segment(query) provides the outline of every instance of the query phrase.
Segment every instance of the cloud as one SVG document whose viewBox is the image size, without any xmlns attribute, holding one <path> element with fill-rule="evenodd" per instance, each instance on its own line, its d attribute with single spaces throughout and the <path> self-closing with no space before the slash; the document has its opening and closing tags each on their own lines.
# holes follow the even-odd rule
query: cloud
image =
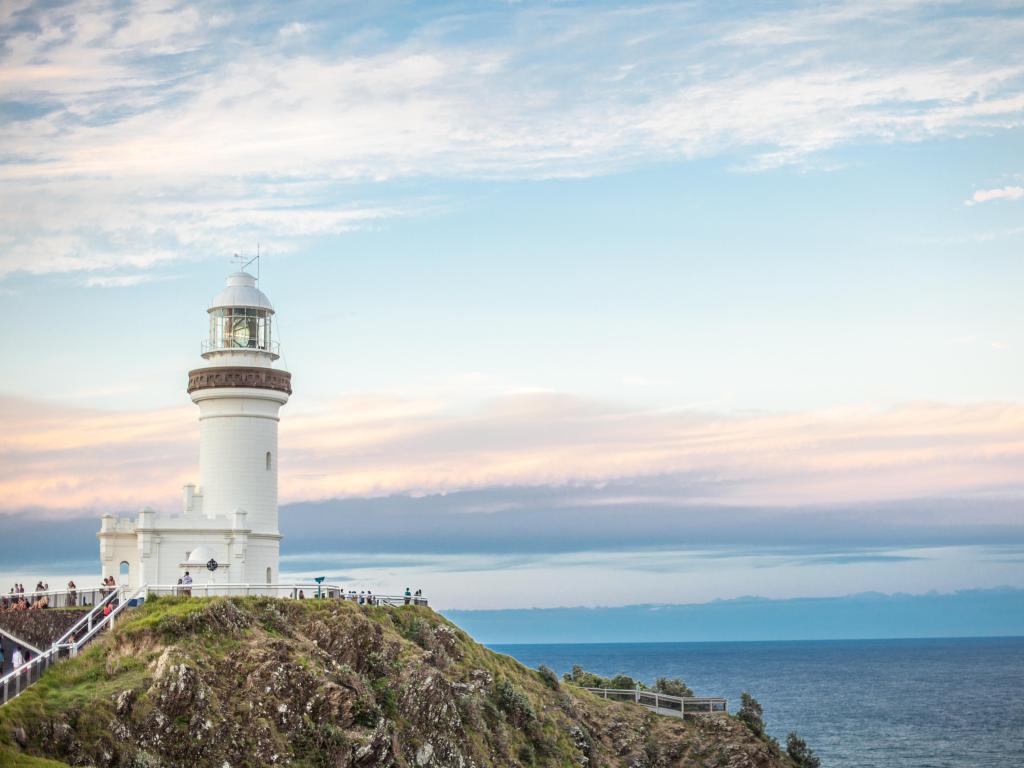
<svg viewBox="0 0 1024 768">
<path fill-rule="evenodd" d="M 752 505 L 767 507 L 1020 492 L 1024 466 L 1024 407 L 997 403 L 961 406 L 921 403 L 884 410 L 853 408 L 812 412 L 725 415 L 694 410 L 644 409 L 557 393 L 531 393 L 502 396 L 470 405 L 440 399 L 410 399 L 381 395 L 352 395 L 328 403 L 287 405 L 281 427 L 281 497 L 286 502 L 369 496 L 442 494 L 507 486 L 580 488 L 579 500 L 571 494 L 557 502 L 563 506 L 656 508 L 677 505 Z M 196 415 L 192 408 L 139 412 L 108 412 L 8 397 L 0 401 L 5 430 L 0 481 L 0 509 L 126 510 L 149 504 L 176 510 L 180 485 L 195 479 Z M 509 508 L 514 498 L 486 498 L 464 511 L 468 515 Z M 616 484 L 595 498 L 588 490 Z M 651 485 L 653 478 L 671 479 Z"/>
<path fill-rule="evenodd" d="M 994 200 L 1015 200 L 1024 199 L 1024 187 L 1018 186 L 1006 186 L 999 188 L 995 188 L 975 191 L 970 199 L 965 201 L 965 205 L 969 206 Z"/>
<path fill-rule="evenodd" d="M 997 3 L 951 8 L 916 2 L 880 5 L 848 2 L 751 9 L 725 19 L 714 4 L 657 4 L 620 7 L 544 6 L 459 7 L 418 15 L 414 24 L 399 28 L 383 15 L 330 14 L 314 7 L 304 17 L 291 6 L 246 6 L 100 2 L 8 9 L 0 19 L 0 104 L 17 117 L 0 124 L 0 209 L 5 211 L 0 273 L 155 267 L 170 260 L 231 251 L 239 229 L 291 251 L 309 237 L 331 236 L 417 208 L 418 200 L 391 206 L 376 202 L 381 182 L 393 179 L 539 178 L 591 176 L 651 163 L 721 156 L 752 170 L 813 161 L 823 152 L 858 142 L 908 142 L 983 134 L 1024 124 L 1024 23 Z"/>
<path fill-rule="evenodd" d="M 131 287 L 142 284 L 169 279 L 167 278 L 162 278 L 152 274 L 137 274 L 135 275 L 94 275 L 86 278 L 84 284 L 87 287 L 115 288 L 124 287 Z"/>
</svg>

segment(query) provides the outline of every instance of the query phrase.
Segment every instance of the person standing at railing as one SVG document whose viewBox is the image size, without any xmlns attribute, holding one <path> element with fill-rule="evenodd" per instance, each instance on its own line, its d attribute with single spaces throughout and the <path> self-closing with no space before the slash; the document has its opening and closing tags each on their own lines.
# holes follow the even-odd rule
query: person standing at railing
<svg viewBox="0 0 1024 768">
<path fill-rule="evenodd" d="M 181 579 L 181 583 L 183 586 L 182 590 L 182 594 L 186 596 L 191 596 L 191 586 L 193 582 L 192 578 L 187 570 Z"/>
<path fill-rule="evenodd" d="M 412 595 L 410 588 L 406 587 L 404 594 L 404 604 L 409 605 L 411 601 Z"/>
<path fill-rule="evenodd" d="M 12 670 L 17 669 L 25 663 L 25 659 L 19 646 L 16 646 L 12 655 Z"/>
<path fill-rule="evenodd" d="M 68 607 L 77 605 L 77 588 L 75 583 L 73 580 L 69 580 L 67 587 L 68 591 L 68 604 L 67 602 Z"/>
</svg>

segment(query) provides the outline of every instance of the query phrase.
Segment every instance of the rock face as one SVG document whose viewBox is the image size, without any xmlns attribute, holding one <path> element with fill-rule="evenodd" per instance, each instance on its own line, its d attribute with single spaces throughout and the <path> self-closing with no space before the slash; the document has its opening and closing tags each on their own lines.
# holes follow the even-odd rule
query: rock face
<svg viewBox="0 0 1024 768">
<path fill-rule="evenodd" d="M 508 657 L 488 651 L 426 607 L 367 607 L 339 601 L 163 598 L 138 609 L 114 632 L 0 710 L 0 765 L 6 756 L 28 761 L 33 755 L 81 766 L 333 766 L 350 768 L 395 767 L 578 766 L 773 768 L 791 765 L 772 743 L 760 740 L 733 717 L 723 716 L 683 721 L 654 715 L 634 705 L 606 701 L 564 684 L 556 686 Z"/>
</svg>

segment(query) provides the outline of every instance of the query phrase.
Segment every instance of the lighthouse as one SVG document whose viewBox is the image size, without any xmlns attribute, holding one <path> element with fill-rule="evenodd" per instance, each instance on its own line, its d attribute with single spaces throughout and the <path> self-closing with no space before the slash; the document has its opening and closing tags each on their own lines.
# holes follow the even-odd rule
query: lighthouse
<svg viewBox="0 0 1024 768">
<path fill-rule="evenodd" d="M 175 584 L 187 571 L 195 583 L 258 585 L 277 583 L 281 535 L 278 528 L 278 431 L 280 407 L 287 403 L 292 391 L 290 373 L 274 366 L 281 353 L 274 332 L 274 307 L 258 286 L 256 277 L 243 270 L 230 274 L 224 287 L 208 305 L 208 333 L 201 346 L 202 365 L 188 372 L 187 392 L 199 413 L 199 482 L 184 486 L 182 510 L 177 514 L 163 514 L 146 507 L 133 519 L 103 516 L 99 537 L 102 574 L 129 586 Z"/>
</svg>

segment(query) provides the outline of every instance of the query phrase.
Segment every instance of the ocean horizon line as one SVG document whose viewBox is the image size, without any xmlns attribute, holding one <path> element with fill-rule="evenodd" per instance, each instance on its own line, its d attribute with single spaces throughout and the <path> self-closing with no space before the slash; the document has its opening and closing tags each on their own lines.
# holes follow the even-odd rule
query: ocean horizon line
<svg viewBox="0 0 1024 768">
<path fill-rule="evenodd" d="M 490 648 L 500 647 L 541 646 L 653 646 L 729 644 L 772 645 L 825 644 L 832 644 L 872 642 L 950 641 L 1024 640 L 1024 635 L 1009 635 L 923 636 L 873 637 L 827 638 L 813 638 L 770 640 L 745 640 L 725 639 L 721 640 L 637 641 L 581 642 L 489 642 L 483 644 Z"/>
</svg>

